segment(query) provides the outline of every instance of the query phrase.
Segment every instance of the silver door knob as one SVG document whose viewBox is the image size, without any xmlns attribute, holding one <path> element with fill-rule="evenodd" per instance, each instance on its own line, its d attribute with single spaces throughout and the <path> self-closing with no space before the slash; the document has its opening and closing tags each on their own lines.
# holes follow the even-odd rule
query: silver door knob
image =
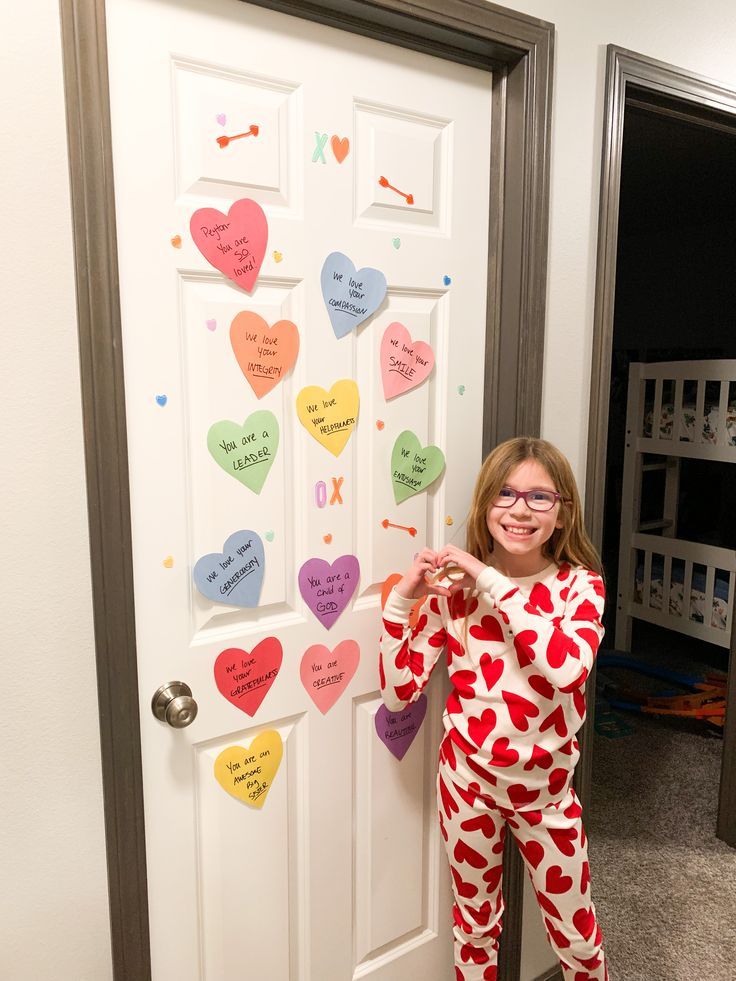
<svg viewBox="0 0 736 981">
<path fill-rule="evenodd" d="M 188 685 L 182 682 L 174 681 L 162 685 L 155 693 L 152 700 L 152 710 L 155 717 L 161 721 L 176 729 L 184 728 L 192 723 L 196 717 L 198 709 L 197 704 Z"/>
</svg>

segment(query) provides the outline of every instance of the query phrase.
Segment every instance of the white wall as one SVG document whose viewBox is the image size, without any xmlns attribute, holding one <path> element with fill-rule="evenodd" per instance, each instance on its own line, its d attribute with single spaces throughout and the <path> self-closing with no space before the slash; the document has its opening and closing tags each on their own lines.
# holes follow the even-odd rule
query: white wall
<svg viewBox="0 0 736 981">
<path fill-rule="evenodd" d="M 0 730 L 3 764 L 0 834 L 0 965 L 10 981 L 103 981 L 110 977 L 101 798 L 78 369 L 57 0 L 28 0 L 12 9 L 12 41 L 0 61 L 0 118 L 3 148 L 0 212 L 2 216 L 3 354 L 0 377 L 3 462 L 1 473 L 4 557 L 0 574 L 4 613 Z M 670 0 L 516 0 L 506 5 L 557 24 L 553 130 L 550 251 L 543 433 L 569 454 L 580 482 L 584 481 L 594 285 L 605 46 L 612 42 L 736 86 L 736 17 L 731 0 L 712 0 L 707 4 Z M 529 910 L 522 978 L 527 981 L 553 962 Z"/>
<path fill-rule="evenodd" d="M 0 369 L 2 463 L 0 467 L 2 638 L 0 665 L 0 800 L 0 976 L 7 981 L 106 981 L 111 975 L 98 732 L 70 215 L 57 0 L 26 0 L 14 5 L 0 63 L 0 131 L 2 135 L 0 267 L 3 324 Z"/>
</svg>

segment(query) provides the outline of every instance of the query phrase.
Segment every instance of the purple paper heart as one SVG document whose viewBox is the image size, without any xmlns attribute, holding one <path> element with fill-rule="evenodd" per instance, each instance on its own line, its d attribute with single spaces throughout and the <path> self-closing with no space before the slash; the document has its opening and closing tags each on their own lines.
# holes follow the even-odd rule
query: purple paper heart
<svg viewBox="0 0 736 981">
<path fill-rule="evenodd" d="M 306 561 L 299 570 L 298 579 L 300 591 L 309 608 L 326 629 L 330 629 L 347 606 L 357 586 L 360 574 L 359 562 L 355 555 L 342 555 L 331 564 L 323 559 L 313 558 Z"/>
<path fill-rule="evenodd" d="M 377 734 L 381 740 L 398 760 L 402 760 L 417 734 L 424 720 L 427 707 L 427 697 L 422 693 L 416 701 L 398 712 L 390 712 L 384 704 L 380 706 L 375 716 L 375 723 Z"/>
</svg>

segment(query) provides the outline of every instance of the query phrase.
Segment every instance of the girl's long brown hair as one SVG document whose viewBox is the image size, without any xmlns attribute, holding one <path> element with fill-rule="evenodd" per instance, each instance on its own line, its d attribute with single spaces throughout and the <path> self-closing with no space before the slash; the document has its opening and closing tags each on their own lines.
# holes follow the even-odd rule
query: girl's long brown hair
<svg viewBox="0 0 736 981">
<path fill-rule="evenodd" d="M 517 437 L 500 444 L 485 458 L 476 482 L 467 527 L 466 550 L 485 564 L 489 564 L 494 544 L 487 527 L 487 512 L 514 468 L 528 460 L 534 460 L 544 467 L 561 497 L 559 515 L 564 527 L 555 530 L 545 547 L 545 554 L 558 565 L 565 563 L 590 569 L 602 575 L 602 562 L 584 528 L 580 498 L 569 462 L 557 448 L 546 440 L 532 437 Z"/>
</svg>

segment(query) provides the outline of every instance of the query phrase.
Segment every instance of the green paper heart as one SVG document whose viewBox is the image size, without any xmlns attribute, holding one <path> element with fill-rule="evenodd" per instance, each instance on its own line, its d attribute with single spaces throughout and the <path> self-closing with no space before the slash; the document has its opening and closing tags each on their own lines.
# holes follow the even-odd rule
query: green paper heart
<svg viewBox="0 0 736 981">
<path fill-rule="evenodd" d="M 431 445 L 423 448 L 417 436 L 407 429 L 397 437 L 392 451 L 391 470 L 395 502 L 399 504 L 408 498 L 425 490 L 441 475 L 445 465 L 445 455 L 438 447 Z"/>
<path fill-rule="evenodd" d="M 266 410 L 260 410 L 251 414 L 241 426 L 229 420 L 224 420 L 214 423 L 208 431 L 207 443 L 209 451 L 220 467 L 255 493 L 259 495 L 275 458 L 279 443 L 279 424 L 273 413 Z"/>
</svg>

